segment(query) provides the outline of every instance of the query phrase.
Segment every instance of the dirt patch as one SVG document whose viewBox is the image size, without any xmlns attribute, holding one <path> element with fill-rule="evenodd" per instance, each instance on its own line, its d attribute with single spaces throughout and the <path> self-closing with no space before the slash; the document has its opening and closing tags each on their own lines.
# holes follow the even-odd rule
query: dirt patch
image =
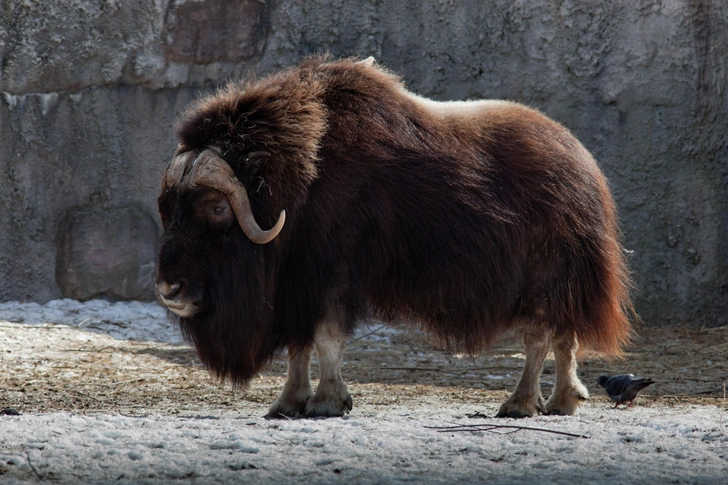
<svg viewBox="0 0 728 485">
<path fill-rule="evenodd" d="M 234 389 L 210 376 L 189 347 L 149 341 L 122 340 L 72 327 L 55 325 L 28 326 L 4 322 L 0 327 L 0 408 L 12 407 L 24 413 L 44 413 L 62 411 L 77 413 L 164 414 L 213 413 L 241 407 L 258 406 L 262 411 L 279 393 L 285 379 L 285 362 L 279 358 L 246 389 Z M 350 386 L 356 412 L 357 403 L 378 406 L 435 400 L 441 403 L 471 403 L 473 413 L 491 408 L 505 399 L 520 375 L 524 357 L 522 346 L 513 342 L 503 342 L 478 358 L 458 357 L 434 348 L 422 335 L 386 332 L 373 326 L 372 333 L 350 341 L 345 355 L 344 376 Z M 628 348 L 623 360 L 610 362 L 588 355 L 580 362 L 579 375 L 590 390 L 594 401 L 608 403 L 596 382 L 598 375 L 628 372 L 653 378 L 657 383 L 645 390 L 638 401 L 641 406 L 689 404 L 722 404 L 724 384 L 728 379 L 728 327 L 705 329 L 671 328 L 644 328 Z M 554 362 L 547 359 L 542 380 L 544 394 L 548 395 L 553 384 Z"/>
</svg>

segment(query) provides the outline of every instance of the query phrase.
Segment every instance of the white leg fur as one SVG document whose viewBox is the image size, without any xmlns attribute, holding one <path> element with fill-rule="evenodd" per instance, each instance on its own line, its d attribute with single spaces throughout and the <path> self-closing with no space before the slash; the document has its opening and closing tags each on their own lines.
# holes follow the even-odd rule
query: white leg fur
<svg viewBox="0 0 728 485">
<path fill-rule="evenodd" d="M 288 348 L 288 376 L 282 392 L 278 398 L 273 402 L 266 417 L 270 418 L 293 417 L 300 417 L 305 411 L 306 404 L 313 395 L 313 391 L 310 380 L 309 373 L 310 363 L 313 346 L 310 345 L 303 348 Z"/>
<path fill-rule="evenodd" d="M 589 395 L 588 391 L 578 378 L 577 373 L 576 355 L 578 348 L 578 342 L 575 334 L 571 333 L 566 335 L 554 335 L 552 342 L 556 366 L 556 380 L 553 392 L 546 404 L 546 410 L 548 414 L 567 415 L 574 415 L 581 404 L 588 399 Z"/>
<path fill-rule="evenodd" d="M 314 338 L 315 346 L 319 361 L 320 371 L 320 381 L 316 392 L 305 406 L 305 415 L 309 417 L 322 416 L 342 416 L 352 410 L 352 400 L 346 385 L 341 376 L 341 363 L 345 341 L 345 335 L 335 320 L 328 318 L 319 325 Z"/>
<path fill-rule="evenodd" d="M 523 338 L 526 351 L 526 359 L 521 377 L 514 391 L 507 401 L 501 406 L 496 416 L 518 418 L 527 417 L 546 412 L 541 395 L 539 382 L 544 362 L 550 347 L 551 332 L 546 325 L 535 325 L 526 329 Z"/>
</svg>

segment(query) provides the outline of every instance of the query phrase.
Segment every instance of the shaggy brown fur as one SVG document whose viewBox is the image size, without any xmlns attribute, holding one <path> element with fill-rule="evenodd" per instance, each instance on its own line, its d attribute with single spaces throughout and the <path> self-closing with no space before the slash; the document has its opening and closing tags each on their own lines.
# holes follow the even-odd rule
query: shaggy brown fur
<svg viewBox="0 0 728 485">
<path fill-rule="evenodd" d="M 248 381 L 280 348 L 310 346 L 318 323 L 334 312 L 347 333 L 366 315 L 413 322 L 432 332 L 453 350 L 478 353 L 504 331 L 533 322 L 546 325 L 557 334 L 575 333 L 581 347 L 616 355 L 629 335 L 630 285 L 614 207 L 607 183 L 592 157 L 568 130 L 534 110 L 511 102 L 434 103 L 407 92 L 398 77 L 373 64 L 313 57 L 296 67 L 245 85 L 231 85 L 189 109 L 177 126 L 181 152 L 217 147 L 247 189 L 255 217 L 263 228 L 271 227 L 284 208 L 288 219 L 279 237 L 263 247 L 249 241 L 237 225 L 214 229 L 194 211 L 208 189 L 172 188 L 160 194 L 160 212 L 166 230 L 160 250 L 159 279 L 183 281 L 187 291 L 205 302 L 204 311 L 192 318 L 179 319 L 183 332 L 195 343 L 203 362 L 218 374 L 239 383 Z M 272 155 L 264 167 L 247 165 L 246 154 L 263 149 Z"/>
</svg>

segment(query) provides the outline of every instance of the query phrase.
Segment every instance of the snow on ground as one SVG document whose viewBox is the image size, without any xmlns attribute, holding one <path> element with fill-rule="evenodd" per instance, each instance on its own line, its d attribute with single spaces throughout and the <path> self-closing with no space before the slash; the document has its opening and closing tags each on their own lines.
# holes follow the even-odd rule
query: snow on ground
<svg viewBox="0 0 728 485">
<path fill-rule="evenodd" d="M 265 421 L 266 404 L 249 403 L 212 414 L 162 415 L 152 412 L 143 416 L 96 414 L 81 415 L 62 412 L 0 417 L 0 484 L 44 482 L 55 483 L 305 483 L 318 484 L 481 483 L 728 483 L 728 414 L 718 406 L 656 406 L 614 410 L 600 402 L 589 402 L 577 417 L 540 417 L 520 420 L 470 419 L 473 403 L 438 405 L 437 399 L 424 398 L 422 403 L 404 406 L 358 405 L 348 417 L 335 419 Z M 0 303 L 0 321 L 35 325 L 64 325 L 120 339 L 152 340 L 183 346 L 178 333 L 155 304 L 94 302 L 82 303 L 62 299 L 45 305 Z M 433 429 L 437 427 L 488 423 L 539 429 L 498 428 L 476 432 Z M 497 408 L 484 405 L 482 411 L 492 415 Z M 542 430 L 580 435 L 569 436 Z M 0 347 L 4 331 L 0 327 Z"/>
<path fill-rule="evenodd" d="M 64 299 L 51 301 L 43 305 L 35 303 L 0 302 L 0 321 L 19 323 L 36 326 L 41 325 L 59 325 L 75 327 L 93 332 L 102 333 L 121 340 L 131 339 L 164 342 L 179 345 L 183 345 L 183 340 L 176 327 L 169 322 L 163 308 L 155 303 L 129 302 L 110 303 L 104 300 L 94 300 L 82 303 L 74 300 Z"/>
<path fill-rule="evenodd" d="M 187 481 L 191 483 L 230 483 L 238 480 L 253 483 L 388 483 L 519 483 L 726 483 L 728 448 L 725 433 L 720 431 L 714 410 L 696 409 L 622 413 L 618 422 L 602 410 L 589 408 L 578 418 L 543 418 L 520 420 L 512 424 L 585 434 L 591 438 L 575 438 L 527 430 L 509 434 L 502 432 L 439 432 L 425 426 L 441 426 L 445 423 L 484 422 L 465 419 L 456 410 L 427 407 L 417 409 L 359 410 L 355 415 L 342 419 L 281 421 L 266 421 L 257 416 L 216 418 L 153 416 L 134 418 L 121 416 L 52 414 L 1 418 L 0 460 L 11 479 L 2 483 L 14 484 L 13 475 L 34 479 L 36 474 L 49 481 L 111 483 L 160 483 Z"/>
</svg>

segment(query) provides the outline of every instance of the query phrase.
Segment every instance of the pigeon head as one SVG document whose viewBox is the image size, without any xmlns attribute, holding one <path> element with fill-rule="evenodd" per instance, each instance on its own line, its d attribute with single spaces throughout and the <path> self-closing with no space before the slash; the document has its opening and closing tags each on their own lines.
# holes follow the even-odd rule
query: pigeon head
<svg viewBox="0 0 728 485">
<path fill-rule="evenodd" d="M 606 375 L 602 375 L 600 376 L 599 376 L 597 384 L 602 387 L 606 387 L 606 383 L 608 379 L 608 376 Z"/>
</svg>

